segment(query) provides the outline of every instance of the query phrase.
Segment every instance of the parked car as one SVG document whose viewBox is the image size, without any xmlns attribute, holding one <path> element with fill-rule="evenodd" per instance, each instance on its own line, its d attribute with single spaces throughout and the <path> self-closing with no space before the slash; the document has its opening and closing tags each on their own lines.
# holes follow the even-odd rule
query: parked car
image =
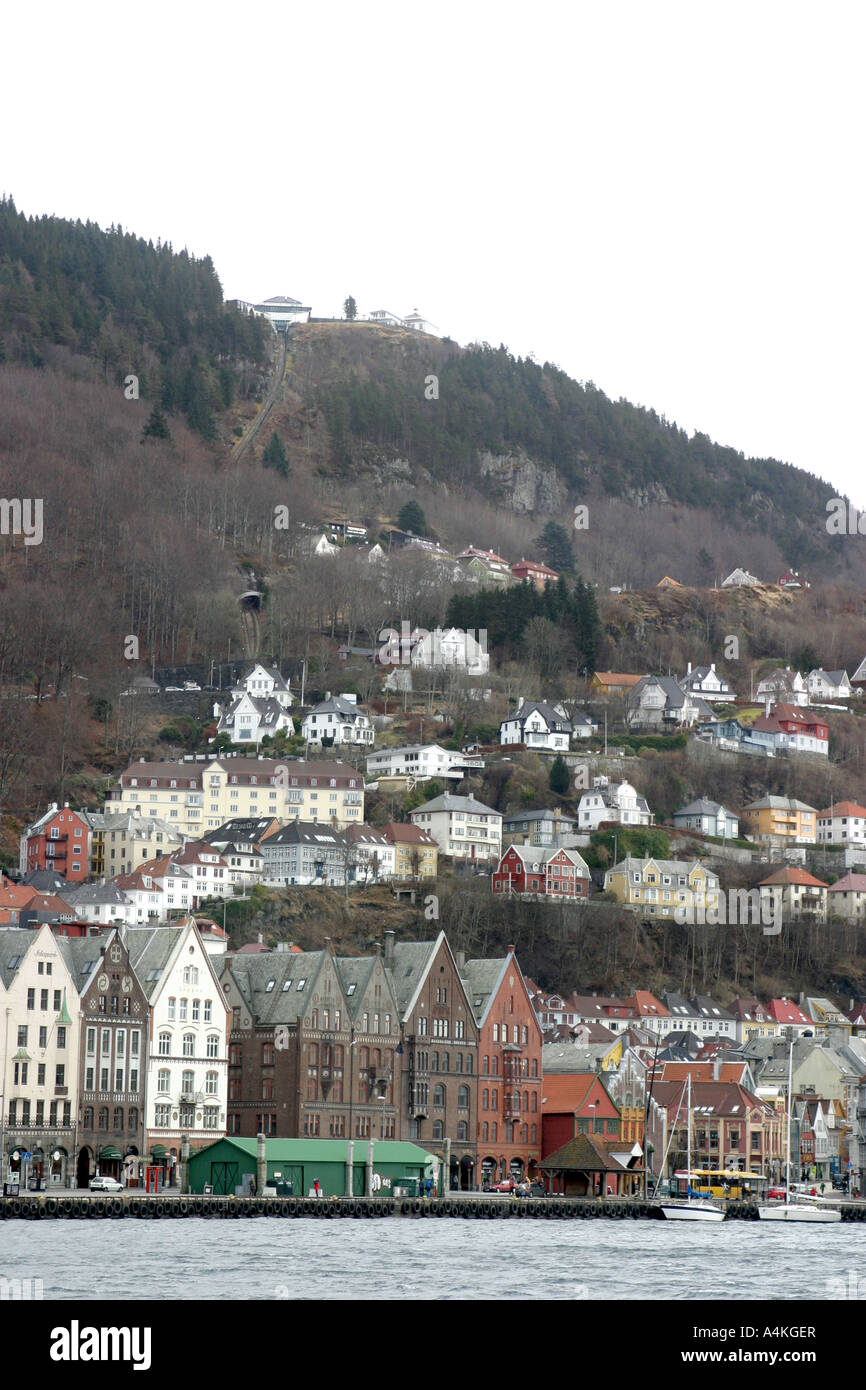
<svg viewBox="0 0 866 1390">
<path fill-rule="evenodd" d="M 776 1185 L 768 1187 L 766 1195 L 769 1200 L 774 1200 L 779 1199 L 784 1200 L 786 1193 L 785 1187 L 783 1186 Z"/>
<path fill-rule="evenodd" d="M 96 1175 L 90 1180 L 89 1187 L 90 1191 L 119 1192 L 124 1190 L 124 1184 L 113 1177 L 109 1175 Z"/>
<path fill-rule="evenodd" d="M 183 685 L 184 691 L 192 691 L 197 692 L 201 690 L 201 686 L 197 683 L 193 681 L 185 681 Z"/>
</svg>

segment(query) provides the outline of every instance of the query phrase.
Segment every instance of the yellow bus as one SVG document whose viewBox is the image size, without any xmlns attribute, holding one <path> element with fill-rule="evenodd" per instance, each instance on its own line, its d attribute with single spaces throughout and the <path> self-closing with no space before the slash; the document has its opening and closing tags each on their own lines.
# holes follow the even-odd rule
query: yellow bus
<svg viewBox="0 0 866 1390">
<path fill-rule="evenodd" d="M 763 1197 L 769 1180 L 762 1174 L 748 1171 L 717 1169 L 700 1169 L 692 1168 L 690 1175 L 684 1170 L 677 1170 L 670 1182 L 671 1195 L 687 1197 L 690 1188 L 692 1195 L 707 1197 L 737 1199 Z"/>
</svg>

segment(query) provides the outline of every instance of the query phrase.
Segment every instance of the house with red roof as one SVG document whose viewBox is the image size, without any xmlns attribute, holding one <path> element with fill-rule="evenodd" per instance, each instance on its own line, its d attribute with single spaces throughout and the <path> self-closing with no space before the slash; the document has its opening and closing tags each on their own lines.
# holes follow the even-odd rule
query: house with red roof
<svg viewBox="0 0 866 1390">
<path fill-rule="evenodd" d="M 812 1021 L 799 1007 L 795 1002 L 785 997 L 770 1000 L 766 1007 L 771 1019 L 781 1027 L 792 1027 L 797 1033 L 814 1032 L 814 1025 Z"/>
<path fill-rule="evenodd" d="M 827 888 L 827 911 L 830 918 L 837 917 L 852 923 L 862 923 L 866 918 L 866 874 L 849 872 Z"/>
<path fill-rule="evenodd" d="M 778 703 L 773 706 L 767 700 L 765 713 L 754 720 L 751 726 L 751 740 L 765 746 L 775 754 L 785 750 L 798 753 L 809 753 L 827 756 L 829 732 L 826 720 L 820 715 L 792 703 Z"/>
<path fill-rule="evenodd" d="M 817 839 L 818 843 L 860 846 L 866 844 L 866 808 L 855 802 L 846 800 L 832 804 L 825 810 L 819 812 L 817 822 Z"/>
<path fill-rule="evenodd" d="M 491 879 L 491 891 L 496 895 L 545 897 L 552 901 L 564 899 L 587 899 L 591 882 L 590 871 L 579 852 L 573 849 L 547 848 L 525 845 L 511 845 L 502 857 Z"/>
<path fill-rule="evenodd" d="M 771 1104 L 761 1099 L 741 1084 L 727 1081 L 693 1081 L 691 1087 L 691 1112 L 686 1105 L 686 1086 L 683 1079 L 656 1081 L 652 1096 L 664 1112 L 665 1147 L 671 1137 L 667 1161 L 667 1177 L 685 1167 L 687 1150 L 687 1125 L 691 1122 L 692 1167 L 752 1171 L 767 1177 L 784 1159 L 784 1116 Z"/>
<path fill-rule="evenodd" d="M 547 1173 L 551 1191 L 574 1195 L 620 1195 L 638 1191 L 642 1172 L 642 1151 L 640 1145 L 622 1138 L 621 1112 L 596 1072 L 569 1072 L 544 1075 L 542 1089 L 541 1169 Z"/>
<path fill-rule="evenodd" d="M 777 914 L 781 913 L 782 920 L 797 921 L 808 920 L 825 922 L 827 914 L 827 884 L 800 868 L 788 866 L 776 870 L 759 884 L 762 921 L 777 920 Z"/>
<path fill-rule="evenodd" d="M 555 583 L 559 577 L 558 573 L 541 562 L 527 561 L 522 557 L 516 564 L 511 565 L 511 574 L 519 581 L 532 583 L 538 588 L 543 590 L 547 583 Z"/>
<path fill-rule="evenodd" d="M 751 1037 L 763 1038 L 776 1036 L 778 1025 L 771 1017 L 767 1008 L 756 998 L 737 998 L 728 1004 L 728 1010 L 735 1018 L 735 1037 L 738 1044 L 748 1042 Z"/>
</svg>

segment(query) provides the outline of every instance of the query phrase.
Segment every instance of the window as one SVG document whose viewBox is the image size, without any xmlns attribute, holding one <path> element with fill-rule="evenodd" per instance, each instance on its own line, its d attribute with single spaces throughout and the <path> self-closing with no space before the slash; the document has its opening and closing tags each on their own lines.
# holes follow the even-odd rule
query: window
<svg viewBox="0 0 866 1390">
<path fill-rule="evenodd" d="M 42 989 L 40 992 L 40 1010 L 48 1010 L 48 999 L 49 993 L 48 989 Z"/>
<path fill-rule="evenodd" d="M 108 1090 L 109 1086 L 109 1068 L 106 1066 L 101 1068 L 100 1073 L 100 1090 L 104 1092 Z"/>
<path fill-rule="evenodd" d="M 432 1137 L 434 1141 L 441 1141 L 444 1136 L 444 1129 L 443 1122 L 439 1120 L 434 1120 L 432 1128 Z"/>
<path fill-rule="evenodd" d="M 17 1046 L 20 1048 L 27 1048 L 28 1030 L 27 1025 L 19 1025 L 17 1031 Z"/>
<path fill-rule="evenodd" d="M 171 1034 L 165 1032 L 159 1033 L 158 1048 L 158 1054 L 164 1056 L 170 1055 Z"/>
<path fill-rule="evenodd" d="M 205 1095 L 214 1096 L 218 1094 L 218 1073 L 213 1071 L 206 1072 L 205 1085 Z"/>
<path fill-rule="evenodd" d="M 212 1001 L 208 999 L 204 1000 L 203 1016 L 203 1020 L 206 1024 L 212 1022 Z"/>
<path fill-rule="evenodd" d="M 176 999 L 171 996 L 168 1000 L 168 1009 L 167 1016 L 169 1021 L 175 1021 L 176 1015 Z"/>
<path fill-rule="evenodd" d="M 115 1084 L 114 1088 L 115 1092 L 122 1092 L 124 1088 L 123 1086 L 124 1072 L 122 1066 L 115 1069 Z"/>
<path fill-rule="evenodd" d="M 55 1086 L 61 1087 L 65 1085 L 65 1064 L 58 1064 L 56 1067 Z"/>
<path fill-rule="evenodd" d="M 445 1087 L 441 1084 L 437 1084 L 433 1090 L 433 1104 L 435 1108 L 444 1108 L 446 1099 Z"/>
<path fill-rule="evenodd" d="M 219 1040 L 217 1035 L 208 1035 L 206 1046 L 206 1054 L 208 1058 L 217 1058 L 219 1054 L 218 1050 L 219 1044 Z"/>
<path fill-rule="evenodd" d="M 169 1093 L 170 1083 L 170 1073 L 168 1069 L 159 1069 L 157 1079 L 157 1089 L 159 1093 L 164 1094 Z"/>
<path fill-rule="evenodd" d="M 195 1053 L 195 1035 L 191 1033 L 187 1033 L 183 1035 L 183 1057 L 194 1057 Z"/>
<path fill-rule="evenodd" d="M 88 1028 L 86 1036 L 86 1050 L 88 1055 L 94 1054 L 96 1049 L 96 1028 Z"/>
<path fill-rule="evenodd" d="M 101 1107 L 98 1114 L 98 1127 L 100 1131 L 108 1131 L 108 1121 L 109 1113 L 107 1107 Z"/>
<path fill-rule="evenodd" d="M 196 998 L 192 1000 L 192 1022 L 200 1022 L 200 1000 Z"/>
<path fill-rule="evenodd" d="M 179 1002 L 179 1021 L 187 1021 L 187 1016 L 188 1000 L 185 998 L 181 998 Z"/>
<path fill-rule="evenodd" d="M 45 1080 L 46 1068 L 45 1064 L 41 1063 L 37 1065 L 37 1085 L 45 1085 Z"/>
<path fill-rule="evenodd" d="M 115 1132 L 119 1132 L 123 1130 L 123 1109 L 120 1107 L 115 1107 L 113 1114 L 113 1129 Z"/>
<path fill-rule="evenodd" d="M 458 1102 L 458 1108 L 468 1108 L 470 1103 L 470 1098 L 469 1087 L 465 1086 L 459 1086 L 457 1104 Z"/>
<path fill-rule="evenodd" d="M 35 1006 L 35 990 L 31 988 L 27 990 L 27 1010 L 34 1010 Z"/>
</svg>

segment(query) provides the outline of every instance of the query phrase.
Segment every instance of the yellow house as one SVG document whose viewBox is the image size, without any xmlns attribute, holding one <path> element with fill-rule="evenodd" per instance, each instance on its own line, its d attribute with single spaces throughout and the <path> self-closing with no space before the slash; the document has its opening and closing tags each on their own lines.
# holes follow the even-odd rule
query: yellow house
<svg viewBox="0 0 866 1390">
<path fill-rule="evenodd" d="M 639 675 L 611 672 L 594 672 L 589 684 L 590 689 L 602 695 L 611 696 L 625 696 L 643 677 Z"/>
<path fill-rule="evenodd" d="M 816 843 L 818 810 L 797 800 L 775 796 L 768 796 L 752 803 L 743 810 L 740 823 L 742 832 L 762 842 L 775 843 Z"/>
<path fill-rule="evenodd" d="M 438 869 L 438 844 L 427 831 L 411 823 L 403 823 L 391 822 L 382 828 L 381 832 L 395 848 L 395 877 L 400 878 L 436 878 Z"/>
<path fill-rule="evenodd" d="M 605 889 L 613 892 L 620 903 L 650 915 L 672 918 L 678 909 L 702 911 L 719 908 L 719 878 L 699 862 L 628 857 L 605 872 Z"/>
</svg>

